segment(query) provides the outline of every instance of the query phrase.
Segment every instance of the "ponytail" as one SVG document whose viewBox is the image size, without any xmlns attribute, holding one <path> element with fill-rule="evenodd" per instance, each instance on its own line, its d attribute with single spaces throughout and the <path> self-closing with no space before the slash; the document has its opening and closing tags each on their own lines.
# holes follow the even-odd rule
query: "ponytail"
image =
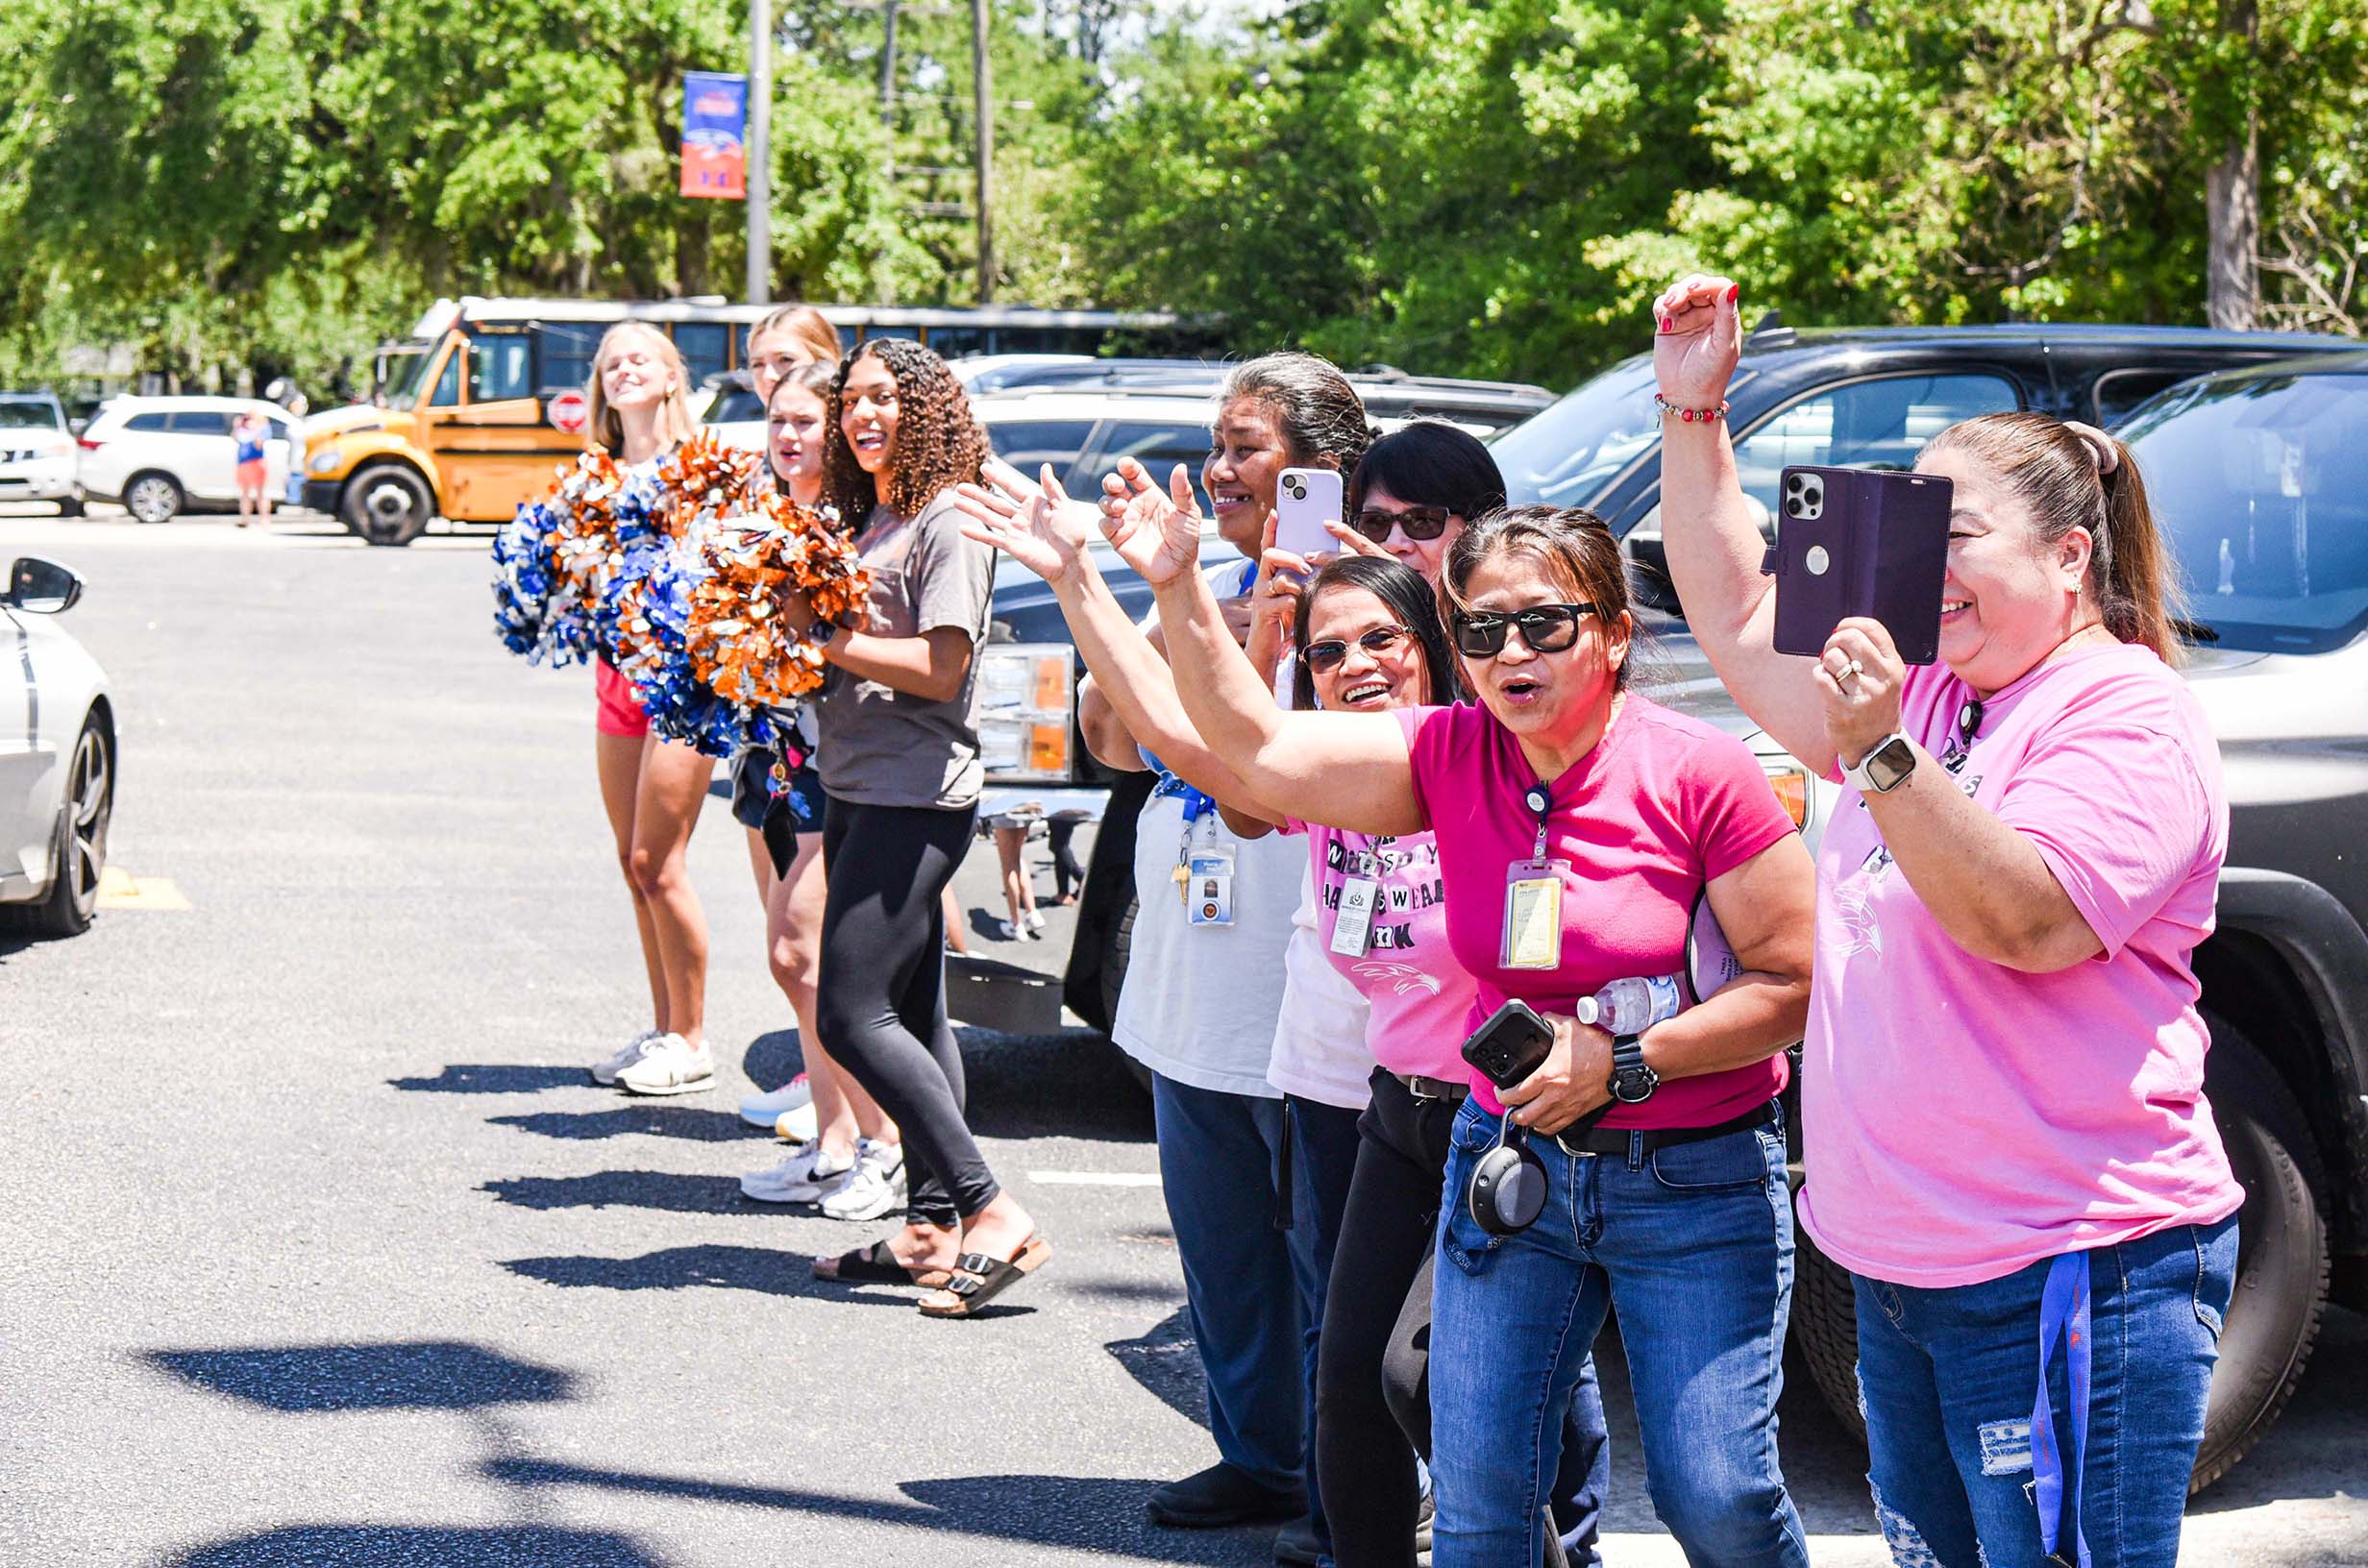
<svg viewBox="0 0 2368 1568">
<path fill-rule="evenodd" d="M 2126 447 L 2109 434 L 2106 438 L 2118 460 L 2111 471 L 2100 477 L 2104 495 L 2104 528 L 2096 543 L 2090 572 L 2090 586 L 2108 628 L 2119 641 L 2150 647 L 2167 664 L 2178 664 L 2184 648 L 2176 628 L 2186 608 L 2177 568 L 2154 519 L 2144 482 Z"/>
</svg>

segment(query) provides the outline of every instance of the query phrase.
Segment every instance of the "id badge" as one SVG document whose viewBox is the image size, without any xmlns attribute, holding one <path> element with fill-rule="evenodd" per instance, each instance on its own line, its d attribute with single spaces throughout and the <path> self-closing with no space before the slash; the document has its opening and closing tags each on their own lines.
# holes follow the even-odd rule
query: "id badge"
<svg viewBox="0 0 2368 1568">
<path fill-rule="evenodd" d="M 1372 919 L 1377 906 L 1379 883 L 1371 877 L 1351 877 L 1344 883 L 1336 915 L 1336 921 L 1329 951 L 1344 956 L 1364 957 L 1369 943 Z"/>
<path fill-rule="evenodd" d="M 1555 861 L 1534 859 L 1514 863 L 1508 867 L 1500 968 L 1551 970 L 1560 967 L 1563 927 L 1560 909 L 1564 886 Z"/>
<path fill-rule="evenodd" d="M 1234 923 L 1234 901 L 1235 852 L 1230 844 L 1195 847 L 1188 856 L 1186 893 L 1188 925 L 1229 926 Z"/>
</svg>

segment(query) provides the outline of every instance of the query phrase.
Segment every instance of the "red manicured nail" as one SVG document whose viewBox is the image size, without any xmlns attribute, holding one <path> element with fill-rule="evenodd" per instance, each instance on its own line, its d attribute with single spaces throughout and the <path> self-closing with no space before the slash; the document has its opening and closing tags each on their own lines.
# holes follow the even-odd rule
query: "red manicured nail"
<svg viewBox="0 0 2368 1568">
<path fill-rule="evenodd" d="M 1739 282 L 1730 284 L 1726 294 L 1726 301 L 1731 304 L 1739 299 Z"/>
<path fill-rule="evenodd" d="M 1669 318 L 1665 317 L 1660 320 L 1659 332 L 1667 333 L 1673 329 Z"/>
</svg>

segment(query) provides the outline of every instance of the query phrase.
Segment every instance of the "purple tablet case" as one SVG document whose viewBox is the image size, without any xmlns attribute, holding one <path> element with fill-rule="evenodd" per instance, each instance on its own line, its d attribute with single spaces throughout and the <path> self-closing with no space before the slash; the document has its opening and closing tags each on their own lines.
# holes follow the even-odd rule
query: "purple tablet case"
<svg viewBox="0 0 2368 1568">
<path fill-rule="evenodd" d="M 1923 666 L 1936 659 L 1939 615 L 1953 492 L 1950 479 L 1920 473 L 1788 465 L 1781 476 L 1777 546 L 1770 551 L 1770 568 L 1777 579 L 1773 646 L 1781 653 L 1818 657 L 1839 621 L 1853 616 L 1876 619 L 1888 630 L 1904 661 Z"/>
</svg>

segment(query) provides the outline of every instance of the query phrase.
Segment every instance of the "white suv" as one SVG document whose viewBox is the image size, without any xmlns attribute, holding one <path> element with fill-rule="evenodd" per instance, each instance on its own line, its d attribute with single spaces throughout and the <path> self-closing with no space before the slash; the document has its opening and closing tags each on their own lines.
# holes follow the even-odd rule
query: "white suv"
<svg viewBox="0 0 2368 1568">
<path fill-rule="evenodd" d="M 77 448 L 62 406 L 53 393 L 0 393 L 0 500 L 56 502 L 62 516 L 82 516 L 82 493 L 77 482 Z"/>
<path fill-rule="evenodd" d="M 199 396 L 120 396 L 103 404 L 81 436 L 80 483 L 87 498 L 121 502 L 140 523 L 162 523 L 194 504 L 234 504 L 236 501 L 234 419 L 244 411 L 268 421 L 266 495 L 284 495 L 292 444 L 298 439 L 298 424 L 284 409 L 260 400 Z"/>
</svg>

